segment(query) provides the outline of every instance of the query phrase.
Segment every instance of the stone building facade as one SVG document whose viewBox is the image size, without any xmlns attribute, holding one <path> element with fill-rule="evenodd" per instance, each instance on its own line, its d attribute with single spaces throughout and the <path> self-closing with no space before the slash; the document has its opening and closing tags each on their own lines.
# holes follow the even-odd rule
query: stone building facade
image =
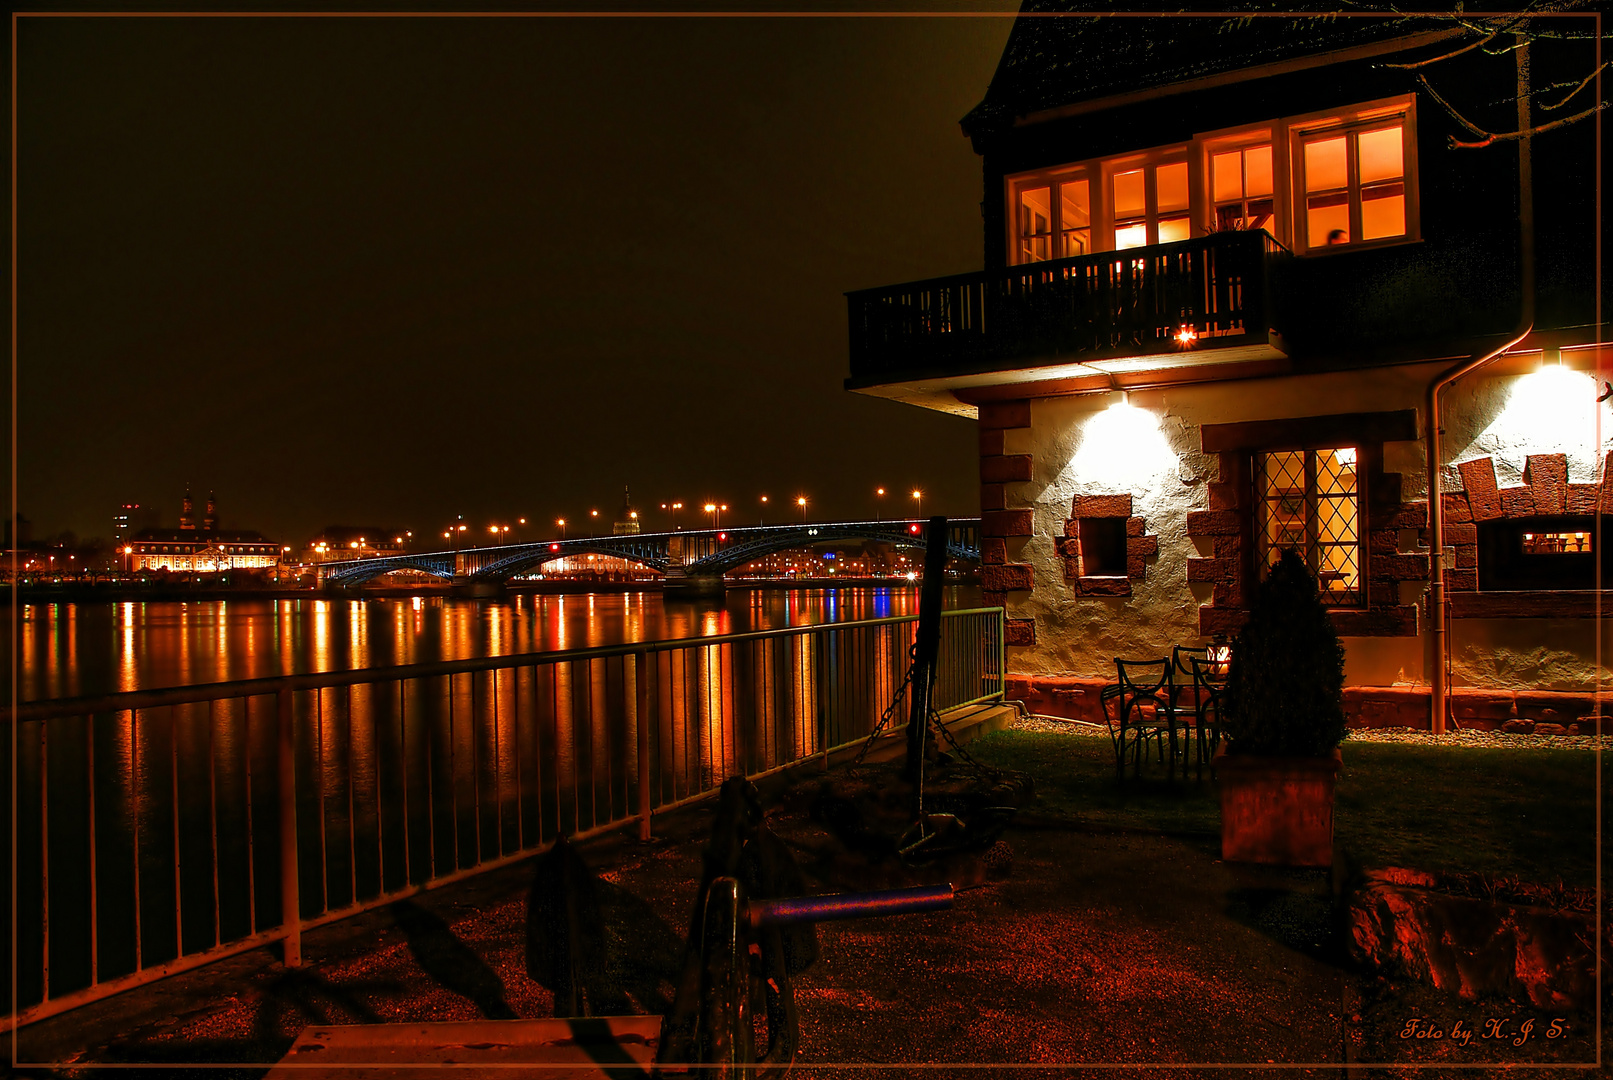
<svg viewBox="0 0 1613 1080">
<path fill-rule="evenodd" d="M 1043 711 L 1098 719 L 1098 689 L 1114 677 L 1114 659 L 1161 657 L 1173 646 L 1225 642 L 1245 620 L 1254 585 L 1286 546 L 1300 550 L 1318 577 L 1345 646 L 1352 721 L 1429 726 L 1435 666 L 1446 671 L 1456 723 L 1589 722 L 1605 658 L 1596 656 L 1599 566 L 1613 567 L 1598 533 L 1613 420 L 1599 373 L 1612 361 L 1595 324 L 1594 186 L 1595 128 L 1570 126 L 1493 147 L 1451 148 L 1466 132 L 1398 63 L 1451 56 L 1467 39 L 1447 21 L 1184 17 L 1167 20 L 1018 19 L 986 99 L 963 122 L 985 166 L 985 271 L 851 294 L 852 390 L 976 419 L 986 600 L 1006 608 L 1010 664 L 1021 694 Z M 1439 398 L 1445 610 L 1430 608 L 1429 440 L 1431 387 L 1471 363 Z M 1468 51 L 1443 60 L 1471 101 L 1517 86 L 1517 63 Z M 1580 69 L 1588 57 L 1531 43 L 1536 77 Z M 1447 619 L 1447 647 L 1436 651 L 1432 626 Z M 1206 33 L 1225 38 L 1212 57 L 1201 46 Z M 1040 2 L 1038 15 L 1078 9 Z"/>
</svg>

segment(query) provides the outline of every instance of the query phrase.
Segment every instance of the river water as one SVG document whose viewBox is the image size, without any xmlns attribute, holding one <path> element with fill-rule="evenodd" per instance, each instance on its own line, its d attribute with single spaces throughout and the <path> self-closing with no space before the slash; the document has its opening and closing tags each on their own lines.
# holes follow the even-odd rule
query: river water
<svg viewBox="0 0 1613 1080">
<path fill-rule="evenodd" d="M 917 615 L 918 590 L 888 589 L 731 590 L 720 604 L 664 603 L 657 592 L 514 595 L 499 601 L 420 597 L 25 605 L 18 613 L 19 700 L 32 701 L 275 676 L 667 641 L 692 644 L 638 654 L 556 662 L 540 658 L 496 670 L 295 692 L 290 699 L 300 914 L 311 919 L 359 904 L 638 813 L 640 777 L 649 776 L 651 807 L 709 790 L 728 775 L 757 773 L 863 736 L 891 706 L 907 665 L 911 621 L 697 646 L 715 635 Z M 21 1008 L 272 929 L 281 922 L 276 698 L 259 696 L 22 722 L 0 749 L 0 785 L 16 776 L 15 850 L 0 850 L 17 868 L 17 1005 Z M 1001 627 L 996 614 L 944 620 L 941 698 L 962 703 L 1001 688 Z M 948 588 L 947 608 L 977 607 L 977 589 Z"/>
<path fill-rule="evenodd" d="M 180 602 L 26 604 L 20 612 L 19 700 L 25 701 L 303 673 L 712 636 L 749 631 L 917 614 L 918 587 L 795 589 L 730 589 L 722 603 L 663 602 L 659 592 L 516 594 L 498 601 L 423 596 L 368 599 L 256 599 Z M 948 587 L 947 608 L 974 607 L 980 599 L 977 587 Z M 10 639 L 10 619 L 0 626 L 0 640 Z"/>
</svg>

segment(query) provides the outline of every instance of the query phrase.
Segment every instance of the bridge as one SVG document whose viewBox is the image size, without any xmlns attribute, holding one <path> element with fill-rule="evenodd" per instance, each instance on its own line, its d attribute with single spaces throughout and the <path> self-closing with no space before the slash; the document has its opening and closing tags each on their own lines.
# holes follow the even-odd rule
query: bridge
<svg viewBox="0 0 1613 1080">
<path fill-rule="evenodd" d="M 398 570 L 418 571 L 469 588 L 498 588 L 516 576 L 536 572 L 548 562 L 592 554 L 612 557 L 643 566 L 662 575 L 668 591 L 720 592 L 725 573 L 776 552 L 848 540 L 873 540 L 904 547 L 923 547 L 925 520 L 810 523 L 639 534 L 595 536 L 326 562 L 319 566 L 319 583 L 335 587 L 353 587 Z M 979 561 L 980 554 L 979 519 L 949 520 L 947 558 Z"/>
</svg>

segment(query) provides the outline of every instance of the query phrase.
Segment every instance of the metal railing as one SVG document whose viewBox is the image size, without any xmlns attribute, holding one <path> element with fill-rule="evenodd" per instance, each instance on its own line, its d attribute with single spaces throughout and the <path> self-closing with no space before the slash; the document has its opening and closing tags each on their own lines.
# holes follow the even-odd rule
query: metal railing
<svg viewBox="0 0 1613 1080">
<path fill-rule="evenodd" d="M 282 941 L 287 965 L 299 964 L 302 931 L 527 857 L 560 835 L 581 836 L 635 820 L 647 840 L 652 814 L 706 796 L 731 775 L 757 776 L 827 755 L 868 735 L 904 678 L 917 619 L 916 615 L 692 639 L 280 677 L 20 704 L 0 775 L 14 776 L 16 1024 L 24 1024 L 268 943 Z M 946 612 L 934 704 L 942 710 L 1003 698 L 1005 680 L 1003 613 L 997 608 Z"/>
<path fill-rule="evenodd" d="M 953 372 L 984 370 L 1003 363 L 1115 358 L 1177 351 L 1176 336 L 1183 327 L 1193 327 L 1203 348 L 1266 342 L 1272 318 L 1268 297 L 1270 268 L 1288 252 L 1264 231 L 1228 231 L 1201 238 L 939 278 L 848 293 L 851 379 L 859 384 Z"/>
</svg>

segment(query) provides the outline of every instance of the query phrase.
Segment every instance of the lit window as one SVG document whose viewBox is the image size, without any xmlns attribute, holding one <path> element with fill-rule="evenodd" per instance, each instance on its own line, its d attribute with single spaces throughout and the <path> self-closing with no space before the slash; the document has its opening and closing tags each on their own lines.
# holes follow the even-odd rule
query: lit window
<svg viewBox="0 0 1613 1080">
<path fill-rule="evenodd" d="M 1406 236 L 1407 230 L 1404 129 L 1402 120 L 1301 137 L 1304 204 L 1304 246 L 1312 248 Z"/>
<path fill-rule="evenodd" d="M 1573 590 L 1594 588 L 1598 560 L 1605 580 L 1613 576 L 1609 547 L 1604 544 L 1598 558 L 1594 517 L 1561 516 L 1506 519 L 1478 524 L 1477 587 L 1482 591 L 1527 590 Z"/>
<path fill-rule="evenodd" d="M 1217 231 L 1263 229 L 1274 234 L 1274 183 L 1272 145 L 1267 144 L 1212 154 L 1211 159 L 1211 183 L 1214 206 L 1214 224 Z"/>
<path fill-rule="evenodd" d="M 1188 167 L 1184 160 L 1156 165 L 1146 165 L 1113 173 L 1111 180 L 1115 251 L 1187 239 L 1192 235 L 1189 205 Z"/>
<path fill-rule="evenodd" d="M 1023 263 L 1083 255 L 1091 252 L 1090 189 L 1086 178 L 1074 178 L 1019 190 L 1017 210 L 1018 262 Z"/>
<path fill-rule="evenodd" d="M 1574 532 L 1524 532 L 1522 536 L 1522 554 L 1539 555 L 1588 554 L 1592 552 L 1592 533 L 1584 531 Z"/>
<path fill-rule="evenodd" d="M 1284 550 L 1293 549 L 1301 555 L 1319 581 L 1325 603 L 1334 606 L 1357 606 L 1363 602 L 1360 584 L 1361 553 L 1359 519 L 1359 490 L 1355 448 L 1269 452 L 1256 457 L 1262 517 L 1259 528 L 1260 563 L 1263 573 L 1275 566 Z"/>
</svg>

